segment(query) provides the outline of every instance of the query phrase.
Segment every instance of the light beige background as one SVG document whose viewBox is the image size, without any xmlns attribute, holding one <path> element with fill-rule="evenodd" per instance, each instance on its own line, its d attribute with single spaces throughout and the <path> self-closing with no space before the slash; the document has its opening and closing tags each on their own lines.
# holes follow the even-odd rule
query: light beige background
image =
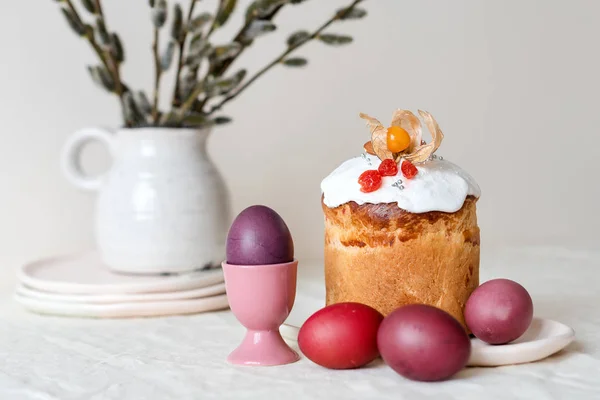
<svg viewBox="0 0 600 400">
<path fill-rule="evenodd" d="M 342 160 L 358 154 L 369 133 L 357 115 L 361 110 L 388 121 L 394 108 L 427 109 L 436 117 L 447 136 L 439 154 L 465 167 L 479 182 L 483 191 L 479 212 L 484 247 L 512 244 L 544 244 L 597 249 L 599 244 L 600 120 L 600 47 L 599 0 L 550 1 L 546 0 L 367 0 L 368 19 L 333 26 L 329 31 L 352 34 L 356 40 L 350 47 L 332 48 L 314 42 L 297 52 L 311 61 L 307 69 L 274 69 L 225 110 L 236 122 L 214 131 L 209 150 L 228 181 L 236 212 L 253 203 L 263 203 L 278 210 L 292 229 L 299 258 L 319 258 L 322 250 L 322 224 L 319 183 Z M 0 226 L 0 275 L 8 283 L 16 267 L 24 261 L 46 255 L 82 250 L 93 246 L 92 219 L 94 196 L 71 188 L 59 173 L 59 149 L 69 134 L 86 125 L 118 126 L 117 100 L 94 87 L 83 66 L 96 61 L 87 44 L 74 36 L 66 26 L 54 0 L 10 1 L 3 8 L 0 26 L 0 108 L 2 115 Z M 122 34 L 128 56 L 122 75 L 133 88 L 151 88 L 150 29 L 147 1 L 104 0 L 109 26 Z M 292 30 L 316 27 L 346 0 L 311 0 L 302 5 L 286 9 L 277 19 L 280 30 L 258 41 L 237 64 L 255 71 L 284 49 L 284 39 Z M 86 164 L 95 172 L 107 163 L 103 152 L 96 147 L 88 151 Z M 228 27 L 214 37 L 224 43 L 242 20 L 239 12 Z M 213 9 L 215 1 L 203 0 L 199 8 Z"/>
</svg>

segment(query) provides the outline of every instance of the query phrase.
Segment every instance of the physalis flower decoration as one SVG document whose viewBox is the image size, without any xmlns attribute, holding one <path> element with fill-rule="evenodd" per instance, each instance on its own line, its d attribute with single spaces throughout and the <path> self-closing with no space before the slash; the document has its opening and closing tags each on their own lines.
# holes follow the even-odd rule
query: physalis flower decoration
<svg viewBox="0 0 600 400">
<path fill-rule="evenodd" d="M 368 153 L 376 155 L 382 160 L 391 159 L 397 162 L 401 159 L 404 159 L 414 163 L 421 163 L 427 161 L 440 146 L 444 136 L 436 121 L 431 114 L 425 111 L 419 110 L 419 114 L 430 132 L 432 139 L 430 143 L 426 143 L 422 142 L 422 134 L 421 121 L 411 111 L 407 110 L 397 109 L 393 115 L 390 127 L 386 128 L 376 119 L 365 114 L 361 113 L 360 117 L 366 120 L 371 132 L 371 141 L 366 143 L 364 147 Z"/>
</svg>

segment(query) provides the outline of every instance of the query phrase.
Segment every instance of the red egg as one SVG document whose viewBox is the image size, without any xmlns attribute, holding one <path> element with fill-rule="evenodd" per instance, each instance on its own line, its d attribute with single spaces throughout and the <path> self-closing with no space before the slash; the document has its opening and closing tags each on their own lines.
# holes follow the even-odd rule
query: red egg
<svg viewBox="0 0 600 400">
<path fill-rule="evenodd" d="M 414 304 L 398 308 L 386 317 L 380 327 L 378 334 L 378 347 L 383 359 L 395 372 L 409 379 L 421 381 L 440 381 L 450 377 L 462 369 L 466 364 L 469 358 L 471 350 L 471 344 L 468 336 L 458 321 L 449 314 L 442 310 L 428 305 Z"/>
<path fill-rule="evenodd" d="M 326 307 L 316 312 L 304 323 L 299 332 L 298 341 L 299 347 L 306 357 L 315 363 L 324 367 L 334 369 L 344 369 L 357 368 L 369 363 L 379 356 L 377 345 L 377 332 L 383 317 L 378 311 L 366 305 L 358 303 L 338 303 Z"/>
<path fill-rule="evenodd" d="M 473 291 L 466 304 L 464 313 L 466 324 L 475 336 L 481 340 L 491 344 L 505 344 L 518 338 L 528 329 L 533 317 L 533 301 L 525 288 L 512 280 L 504 279 L 495 279 L 486 282 Z"/>
</svg>

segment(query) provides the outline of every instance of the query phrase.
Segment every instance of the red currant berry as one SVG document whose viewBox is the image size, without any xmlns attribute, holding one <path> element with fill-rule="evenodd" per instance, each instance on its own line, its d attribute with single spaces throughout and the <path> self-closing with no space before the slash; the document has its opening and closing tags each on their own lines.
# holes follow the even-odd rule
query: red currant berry
<svg viewBox="0 0 600 400">
<path fill-rule="evenodd" d="M 358 179 L 358 183 L 360 184 L 362 192 L 367 193 L 372 192 L 376 190 L 381 186 L 382 178 L 381 174 L 376 170 L 367 170 L 360 175 Z"/>
<path fill-rule="evenodd" d="M 412 179 L 418 174 L 418 170 L 410 161 L 404 160 L 401 165 L 401 169 L 402 173 L 406 179 Z"/>
<path fill-rule="evenodd" d="M 386 159 L 384 160 L 383 160 L 378 169 L 379 173 L 383 176 L 394 176 L 396 175 L 398 171 L 398 167 L 395 161 L 391 159 Z"/>
</svg>

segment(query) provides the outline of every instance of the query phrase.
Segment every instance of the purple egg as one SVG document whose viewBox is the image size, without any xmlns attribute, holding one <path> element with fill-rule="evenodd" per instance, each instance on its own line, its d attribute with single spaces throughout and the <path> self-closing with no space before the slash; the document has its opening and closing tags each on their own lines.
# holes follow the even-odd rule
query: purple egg
<svg viewBox="0 0 600 400">
<path fill-rule="evenodd" d="M 231 226 L 227 237 L 226 248 L 227 263 L 238 265 L 257 265 L 286 263 L 294 260 L 294 249 L 292 237 L 287 226 L 281 217 L 273 210 L 268 207 L 260 205 L 256 205 L 247 208 L 238 215 Z"/>
<path fill-rule="evenodd" d="M 409 379 L 420 381 L 440 381 L 450 377 L 465 367 L 471 353 L 471 342 L 464 329 L 456 319 L 444 311 L 431 306 L 419 304 L 414 304 L 398 308 L 386 317 L 380 326 L 377 339 L 378 347 L 383 359 L 395 372 Z"/>
<path fill-rule="evenodd" d="M 486 282 L 473 291 L 466 304 L 464 313 L 466 324 L 475 336 L 481 340 L 491 344 L 505 344 L 518 338 L 528 329 L 533 317 L 533 301 L 525 288 L 512 280 L 504 279 L 495 279 Z"/>
</svg>

